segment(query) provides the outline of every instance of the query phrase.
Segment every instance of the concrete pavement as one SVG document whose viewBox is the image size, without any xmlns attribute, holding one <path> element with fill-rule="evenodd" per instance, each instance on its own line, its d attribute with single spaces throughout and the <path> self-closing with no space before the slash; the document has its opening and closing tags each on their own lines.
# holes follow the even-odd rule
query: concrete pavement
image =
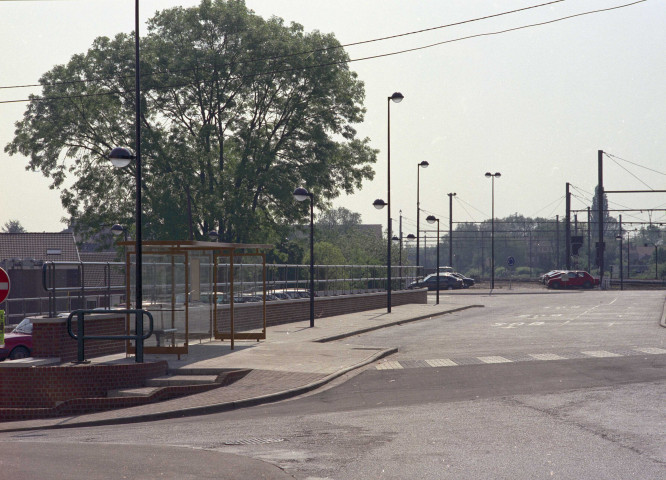
<svg viewBox="0 0 666 480">
<path fill-rule="evenodd" d="M 291 323 L 268 328 L 266 341 L 237 341 L 235 350 L 231 350 L 228 342 L 213 341 L 189 344 L 189 353 L 180 358 L 170 355 L 146 355 L 144 361 L 167 360 L 171 371 L 177 370 L 203 373 L 230 369 L 248 369 L 249 373 L 234 383 L 204 392 L 155 403 L 76 416 L 5 422 L 0 423 L 0 431 L 18 431 L 49 428 L 61 428 L 137 422 L 218 412 L 281 400 L 311 391 L 345 374 L 393 353 L 398 350 L 345 344 L 340 339 L 377 329 L 439 316 L 470 308 L 484 306 L 471 302 L 447 302 L 447 295 L 442 295 L 439 305 L 429 304 L 414 304 L 393 307 L 390 315 L 383 309 L 317 319 L 312 329 L 308 321 Z M 116 355 L 93 360 L 100 363 L 132 363 L 135 359 Z"/>
</svg>

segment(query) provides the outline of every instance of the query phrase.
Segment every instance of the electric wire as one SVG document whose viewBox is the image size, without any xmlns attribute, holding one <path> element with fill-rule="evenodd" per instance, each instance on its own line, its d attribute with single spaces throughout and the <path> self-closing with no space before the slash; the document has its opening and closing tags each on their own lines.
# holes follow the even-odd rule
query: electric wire
<svg viewBox="0 0 666 480">
<path fill-rule="evenodd" d="M 648 0 L 637 0 L 637 1 L 617 6 L 602 9 L 598 9 L 562 17 L 556 19 L 519 26 L 492 32 L 488 32 L 466 36 L 434 43 L 422 46 L 381 54 L 340 61 L 329 62 L 305 67 L 297 67 L 228 77 L 232 80 L 251 78 L 267 75 L 272 75 L 302 71 L 318 68 L 389 57 L 427 49 L 442 45 L 480 37 L 493 36 L 534 27 L 546 25 L 587 15 L 600 13 L 633 6 Z M 123 92 L 118 91 L 87 94 L 47 97 L 38 97 L 34 96 L 30 99 L 23 99 L 0 101 L 0 104 L 19 103 L 33 101 L 56 100 L 80 98 L 121 94 L 130 92 L 134 90 L 127 90 Z M 184 84 L 161 87 L 153 87 L 154 90 L 182 88 L 202 83 L 198 81 Z"/>
</svg>

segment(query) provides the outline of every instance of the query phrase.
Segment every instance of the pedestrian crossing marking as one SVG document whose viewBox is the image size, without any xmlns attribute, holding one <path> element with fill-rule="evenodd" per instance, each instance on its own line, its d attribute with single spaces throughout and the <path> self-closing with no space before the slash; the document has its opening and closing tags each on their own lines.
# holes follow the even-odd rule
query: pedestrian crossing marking
<svg viewBox="0 0 666 480">
<path fill-rule="evenodd" d="M 500 363 L 512 363 L 512 361 L 506 358 L 499 356 L 489 356 L 485 357 L 476 357 L 480 360 L 485 363 L 491 364 Z"/>
<path fill-rule="evenodd" d="M 426 363 L 433 367 L 440 367 L 457 366 L 458 364 L 449 359 L 433 359 L 429 360 L 425 360 Z"/>
<path fill-rule="evenodd" d="M 556 354 L 528 354 L 532 357 L 537 360 L 561 360 L 566 359 L 566 358 Z"/>
<path fill-rule="evenodd" d="M 651 354 L 665 354 L 666 350 L 665 349 L 657 348 L 638 348 L 634 350 L 644 353 Z"/>
<path fill-rule="evenodd" d="M 598 358 L 617 357 L 622 356 L 611 352 L 605 351 L 601 350 L 603 351 L 584 351 L 580 353 L 582 353 L 589 356 Z"/>
<path fill-rule="evenodd" d="M 377 369 L 381 370 L 384 369 L 403 369 L 403 367 L 399 362 L 395 361 L 387 361 L 377 366 Z"/>
<path fill-rule="evenodd" d="M 537 353 L 516 355 L 471 357 L 458 357 L 450 358 L 421 360 L 417 361 L 413 360 L 393 361 L 386 361 L 376 365 L 376 370 L 387 370 L 419 368 L 426 365 L 429 367 L 450 367 L 468 365 L 507 363 L 512 363 L 537 360 L 540 361 L 561 360 L 580 359 L 582 355 L 595 358 L 605 358 L 633 356 L 632 352 L 636 352 L 636 354 L 648 354 L 655 355 L 666 354 L 666 349 L 654 347 L 643 347 L 623 350 L 619 353 L 603 350 L 572 352 L 559 354 L 549 353 Z"/>
</svg>

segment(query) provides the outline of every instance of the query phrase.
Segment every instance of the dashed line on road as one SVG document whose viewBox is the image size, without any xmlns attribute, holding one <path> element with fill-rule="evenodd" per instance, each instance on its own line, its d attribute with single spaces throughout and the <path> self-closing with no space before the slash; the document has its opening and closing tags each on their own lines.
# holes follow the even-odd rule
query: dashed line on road
<svg viewBox="0 0 666 480">
<path fill-rule="evenodd" d="M 564 353 L 560 354 L 550 353 L 532 353 L 525 355 L 521 354 L 517 355 L 503 355 L 472 357 L 462 357 L 435 359 L 429 359 L 421 361 L 410 360 L 396 361 L 383 361 L 376 366 L 376 370 L 391 370 L 411 368 L 435 367 L 453 367 L 467 365 L 494 364 L 503 363 L 515 363 L 529 361 L 542 361 L 565 360 L 591 358 L 610 358 L 617 357 L 638 356 L 643 354 L 654 355 L 659 355 L 666 354 L 666 349 L 654 347 L 644 347 L 614 352 L 605 350 L 585 351 Z"/>
</svg>

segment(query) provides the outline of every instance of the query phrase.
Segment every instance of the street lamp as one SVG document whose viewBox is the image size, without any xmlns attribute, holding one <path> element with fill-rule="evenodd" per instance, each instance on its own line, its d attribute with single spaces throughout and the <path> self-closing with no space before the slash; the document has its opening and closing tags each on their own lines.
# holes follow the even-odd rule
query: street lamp
<svg viewBox="0 0 666 480">
<path fill-rule="evenodd" d="M 490 285 L 491 290 L 494 289 L 495 266 L 494 245 L 494 181 L 496 177 L 501 177 L 501 173 L 497 172 L 493 174 L 489 172 L 486 172 L 485 175 L 487 178 L 491 178 L 492 188 L 492 202 L 491 225 L 491 287 Z"/>
<path fill-rule="evenodd" d="M 419 261 L 420 260 L 419 251 L 420 246 L 419 245 L 420 235 L 419 237 L 420 223 L 420 168 L 427 168 L 430 164 L 425 160 L 420 162 L 417 166 L 417 244 L 416 261 L 417 269 L 420 264 Z"/>
<path fill-rule="evenodd" d="M 123 226 L 118 224 L 114 224 L 111 228 L 111 231 L 114 236 L 118 236 L 122 234 L 124 235 L 124 241 L 128 241 L 128 233 L 127 228 Z"/>
<path fill-rule="evenodd" d="M 219 234 L 216 230 L 212 230 L 207 233 L 210 240 L 214 242 L 218 242 L 219 240 Z"/>
<path fill-rule="evenodd" d="M 392 240 L 391 212 L 390 205 L 391 201 L 390 158 L 390 108 L 391 102 L 400 103 L 405 97 L 400 93 L 395 91 L 387 100 L 387 187 L 387 202 L 379 199 L 372 203 L 378 210 L 386 206 L 387 207 L 387 221 L 388 225 L 387 238 L 387 313 L 391 313 L 391 248 Z"/>
<path fill-rule="evenodd" d="M 142 309 L 142 252 L 141 248 L 142 242 L 141 216 L 142 212 L 141 199 L 141 130 L 140 126 L 141 116 L 140 89 L 140 64 L 139 60 L 140 56 L 139 41 L 139 0 L 135 0 L 135 155 L 132 155 L 127 149 L 118 147 L 114 148 L 109 155 L 109 159 L 114 166 L 120 168 L 126 167 L 133 160 L 135 161 L 136 197 L 136 212 L 135 216 L 136 224 L 136 246 L 135 250 L 136 264 L 136 279 L 135 284 L 136 303 L 135 307 L 138 311 Z M 143 317 L 137 322 L 137 326 L 142 325 Z M 137 355 L 137 362 L 139 359 L 139 355 Z M 140 331 L 136 331 L 138 336 Z"/>
<path fill-rule="evenodd" d="M 452 221 L 452 198 L 457 195 L 454 191 L 453 193 L 448 193 L 449 199 L 449 266 L 453 267 L 453 256 L 452 249 L 453 239 L 452 235 L 453 231 L 452 226 L 453 222 Z"/>
<path fill-rule="evenodd" d="M 623 249 L 622 251 L 623 245 L 623 240 L 622 231 L 621 229 L 617 236 L 616 234 L 616 239 L 619 240 L 620 266 L 619 264 L 620 270 L 620 289 L 623 290 Z"/>
<path fill-rule="evenodd" d="M 439 250 L 440 230 L 439 232 L 440 220 L 433 215 L 429 215 L 426 219 L 427 222 L 431 224 L 437 222 L 437 230 L 436 253 L 436 278 L 437 282 L 436 293 L 436 304 L 439 304 L 440 278 L 439 266 L 440 266 Z"/>
<path fill-rule="evenodd" d="M 293 195 L 296 201 L 301 202 L 309 198 L 310 200 L 310 327 L 314 327 L 314 299 L 315 295 L 314 276 L 314 217 L 313 213 L 314 195 L 306 189 L 302 187 L 294 189 Z"/>
</svg>

